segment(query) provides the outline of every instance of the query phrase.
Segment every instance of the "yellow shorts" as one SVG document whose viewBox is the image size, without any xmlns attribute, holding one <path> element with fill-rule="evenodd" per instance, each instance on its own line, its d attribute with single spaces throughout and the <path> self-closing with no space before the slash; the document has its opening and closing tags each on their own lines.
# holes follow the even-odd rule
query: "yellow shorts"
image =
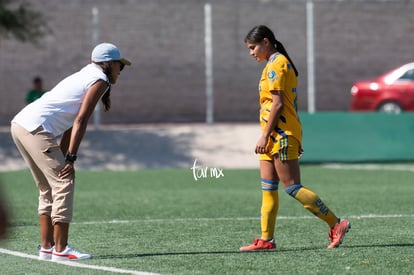
<svg viewBox="0 0 414 275">
<path fill-rule="evenodd" d="M 267 149 L 268 153 L 264 154 L 259 154 L 259 160 L 272 160 L 278 158 L 281 160 L 294 160 L 299 158 L 303 151 L 299 142 L 295 137 L 291 136 L 286 136 L 284 137 L 278 136 L 277 140 L 271 137 L 268 142 Z"/>
</svg>

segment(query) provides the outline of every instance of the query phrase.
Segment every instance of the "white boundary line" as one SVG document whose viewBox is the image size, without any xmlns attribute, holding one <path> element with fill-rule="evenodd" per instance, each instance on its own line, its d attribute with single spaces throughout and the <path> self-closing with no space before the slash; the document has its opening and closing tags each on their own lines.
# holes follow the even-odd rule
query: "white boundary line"
<svg viewBox="0 0 414 275">
<path fill-rule="evenodd" d="M 227 221 L 243 221 L 258 220 L 261 218 L 259 217 L 227 217 L 205 218 L 170 218 L 148 219 L 126 220 L 119 220 L 97 221 L 73 222 L 70 224 L 75 225 L 90 225 L 113 224 L 118 224 L 141 223 L 163 223 L 186 222 L 199 222 L 206 221 L 204 222 Z M 362 214 L 358 215 L 341 216 L 342 218 L 357 219 L 378 219 L 401 218 L 414 218 L 414 214 Z M 278 216 L 277 219 L 280 220 L 294 220 L 315 219 L 315 217 L 310 215 L 305 216 Z M 39 226 L 36 224 L 30 224 L 26 225 L 21 225 L 17 227 Z"/>
<path fill-rule="evenodd" d="M 57 262 L 52 262 L 58 264 L 88 269 L 107 271 L 115 273 L 131 274 L 138 275 L 158 275 L 157 273 L 153 273 L 138 271 L 123 269 L 111 267 L 103 266 L 90 265 L 84 264 L 78 262 L 70 261 L 61 261 Z M 0 254 L 6 254 L 18 257 L 30 259 L 39 260 L 37 256 L 10 250 L 6 249 L 0 248 Z M 51 262 L 53 261 L 48 261 Z"/>
<path fill-rule="evenodd" d="M 159 223 L 190 222 L 199 222 L 206 221 L 204 222 L 227 221 L 242 221 L 259 220 L 261 217 L 217 217 L 215 218 L 170 218 L 148 219 L 126 220 L 119 220 L 97 221 L 71 222 L 72 225 L 90 225 L 113 224 L 118 224 L 141 223 Z M 358 215 L 341 216 L 342 218 L 355 219 L 359 220 L 362 219 L 379 219 L 402 218 L 414 218 L 414 214 L 362 214 Z M 280 220 L 296 220 L 315 219 L 314 216 L 309 215 L 307 216 L 278 216 L 277 219 Z M 29 224 L 25 225 L 16 225 L 16 227 L 22 227 L 39 226 L 36 224 Z"/>
<path fill-rule="evenodd" d="M 346 170 L 364 170 L 375 171 L 379 170 L 388 171 L 401 171 L 414 172 L 414 165 L 410 164 L 348 164 L 333 163 L 329 164 L 323 164 L 319 167 L 331 169 Z"/>
<path fill-rule="evenodd" d="M 112 224 L 116 224 L 141 223 L 164 222 L 183 222 L 206 221 L 238 221 L 259 220 L 261 217 L 219 217 L 215 218 L 190 218 L 158 219 L 148 219 L 126 220 L 121 220 L 99 221 L 78 222 L 74 222 L 71 224 L 86 225 Z M 360 215 L 354 215 L 346 216 L 346 218 L 353 219 L 377 219 L 400 218 L 414 218 L 414 214 L 362 214 Z M 308 215 L 310 216 L 278 216 L 277 219 L 280 220 L 296 220 L 311 219 L 315 219 L 315 217 Z"/>
</svg>

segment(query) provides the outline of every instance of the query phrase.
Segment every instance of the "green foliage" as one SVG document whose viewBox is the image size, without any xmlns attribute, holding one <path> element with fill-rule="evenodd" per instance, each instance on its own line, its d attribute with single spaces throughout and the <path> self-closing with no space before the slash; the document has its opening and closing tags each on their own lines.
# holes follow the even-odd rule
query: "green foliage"
<svg viewBox="0 0 414 275">
<path fill-rule="evenodd" d="M 413 274 L 414 266 L 412 259 L 414 252 L 412 200 L 414 173 L 407 171 L 371 171 L 365 170 L 329 169 L 319 166 L 302 166 L 302 183 L 317 192 L 333 211 L 351 221 L 352 227 L 341 248 L 328 250 L 327 226 L 307 212 L 304 208 L 280 189 L 279 194 L 280 200 L 279 217 L 276 227 L 276 239 L 278 247 L 275 252 L 257 253 L 239 253 L 239 246 L 247 244 L 260 235 L 260 185 L 258 170 L 224 170 L 225 178 L 194 181 L 191 170 L 149 170 L 124 172 L 102 171 L 78 171 L 76 184 L 74 220 L 71 225 L 70 242 L 74 247 L 94 254 L 94 259 L 82 262 L 89 265 L 104 266 L 166 274 Z M 0 244 L 3 248 L 35 255 L 39 237 L 37 217 L 37 191 L 28 171 L 0 173 L 12 213 L 12 225 L 7 242 Z M 109 274 L 108 272 L 64 266 L 49 262 L 39 261 L 0 254 L 1 274 Z"/>
<path fill-rule="evenodd" d="M 12 37 L 22 42 L 30 42 L 37 44 L 40 38 L 44 36 L 49 31 L 45 20 L 43 16 L 40 12 L 33 10 L 30 4 L 26 2 L 16 3 L 16 1 L 6 0 L 0 0 L 0 37 L 10 38 Z"/>
</svg>

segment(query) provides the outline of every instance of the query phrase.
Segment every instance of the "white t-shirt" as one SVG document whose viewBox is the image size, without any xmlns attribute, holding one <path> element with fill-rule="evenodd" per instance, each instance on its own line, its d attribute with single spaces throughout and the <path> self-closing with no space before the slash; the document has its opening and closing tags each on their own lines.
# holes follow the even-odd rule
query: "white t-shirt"
<svg viewBox="0 0 414 275">
<path fill-rule="evenodd" d="M 91 63 L 80 70 L 80 71 L 69 76 L 57 84 L 53 89 L 46 93 L 40 98 L 24 108 L 13 118 L 12 123 L 18 124 L 30 132 L 36 130 L 39 126 L 43 126 L 44 130 L 57 136 L 63 134 L 67 129 L 71 128 L 78 113 L 84 97 L 88 89 L 96 82 L 101 79 L 109 83 L 108 77 L 104 73 L 101 67 L 95 64 Z"/>
</svg>

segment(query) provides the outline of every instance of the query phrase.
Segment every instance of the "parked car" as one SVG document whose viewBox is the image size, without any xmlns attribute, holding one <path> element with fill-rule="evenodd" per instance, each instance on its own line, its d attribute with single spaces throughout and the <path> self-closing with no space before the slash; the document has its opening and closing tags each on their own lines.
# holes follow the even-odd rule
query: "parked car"
<svg viewBox="0 0 414 275">
<path fill-rule="evenodd" d="M 355 82 L 351 89 L 352 100 L 351 101 L 351 111 L 376 111 L 392 113 L 400 113 L 404 111 L 414 111 L 414 63 L 408 63 L 386 73 L 374 79 Z"/>
</svg>

